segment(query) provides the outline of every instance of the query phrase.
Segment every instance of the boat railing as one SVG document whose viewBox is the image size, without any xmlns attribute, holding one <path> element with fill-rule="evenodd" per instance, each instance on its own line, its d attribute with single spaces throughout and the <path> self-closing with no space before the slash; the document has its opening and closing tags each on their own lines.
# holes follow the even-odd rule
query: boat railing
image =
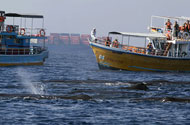
<svg viewBox="0 0 190 125">
<path fill-rule="evenodd" d="M 19 25 L 9 25 L 5 24 L 1 30 L 1 32 L 5 32 L 12 33 L 13 32 L 19 35 L 24 36 L 30 36 L 41 37 L 45 36 L 45 29 L 41 28 L 31 28 L 19 27 Z"/>
<path fill-rule="evenodd" d="M 20 28 L 19 32 L 21 36 L 22 35 L 33 36 L 39 37 L 37 36 L 45 36 L 45 29 L 39 28 Z M 24 30 L 24 31 L 23 32 L 23 30 Z M 24 32 L 26 33 L 23 33 Z"/>
<path fill-rule="evenodd" d="M 48 48 L 44 48 L 37 46 L 32 46 L 34 47 L 26 48 L 1 48 L 0 51 L 0 55 L 32 55 L 39 54 L 47 49 Z"/>
<path fill-rule="evenodd" d="M 122 48 L 123 50 L 135 53 L 146 54 L 146 55 L 159 56 L 171 57 L 176 58 L 174 57 L 178 58 L 182 58 L 189 57 L 189 55 L 185 52 L 181 52 L 176 50 L 175 52 L 175 50 L 171 51 L 157 49 L 153 49 L 150 51 L 146 48 L 141 47 L 129 46 L 130 47 L 126 46 L 123 46 Z"/>
<path fill-rule="evenodd" d="M 150 51 L 149 52 L 148 48 L 142 47 L 131 46 L 123 45 L 119 44 L 118 48 L 126 51 L 135 53 L 148 55 L 157 56 L 171 57 L 176 58 L 180 58 L 180 57 L 182 58 L 190 56 L 188 54 L 184 52 L 180 52 L 176 50 L 177 51 L 172 50 L 174 51 L 169 51 L 167 48 L 163 50 L 159 49 L 153 49 Z M 103 40 L 98 39 L 97 41 L 93 41 L 93 42 L 103 45 L 105 45 L 105 40 L 101 39 Z M 115 48 L 117 47 L 113 47 L 112 44 L 108 47 Z"/>
</svg>

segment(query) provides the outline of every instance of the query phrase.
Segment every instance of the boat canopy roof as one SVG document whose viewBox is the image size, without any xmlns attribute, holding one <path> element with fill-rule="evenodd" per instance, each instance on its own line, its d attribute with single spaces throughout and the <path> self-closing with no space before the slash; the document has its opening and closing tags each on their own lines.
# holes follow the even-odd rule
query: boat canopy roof
<svg viewBox="0 0 190 125">
<path fill-rule="evenodd" d="M 119 35 L 128 36 L 139 37 L 143 37 L 156 38 L 166 38 L 166 36 L 160 33 L 137 33 L 123 32 L 109 32 L 109 34 Z"/>
<path fill-rule="evenodd" d="M 183 17 L 185 16 L 178 17 L 164 16 L 152 16 L 154 19 L 154 17 L 157 18 L 167 19 L 180 20 L 190 20 L 190 17 Z"/>
<path fill-rule="evenodd" d="M 17 17 L 30 18 L 43 18 L 43 15 L 39 15 L 25 14 L 11 13 L 6 13 L 5 16 L 8 17 Z"/>
<path fill-rule="evenodd" d="M 5 11 L 1 11 L 0 9 L 0 13 L 5 13 Z"/>
</svg>

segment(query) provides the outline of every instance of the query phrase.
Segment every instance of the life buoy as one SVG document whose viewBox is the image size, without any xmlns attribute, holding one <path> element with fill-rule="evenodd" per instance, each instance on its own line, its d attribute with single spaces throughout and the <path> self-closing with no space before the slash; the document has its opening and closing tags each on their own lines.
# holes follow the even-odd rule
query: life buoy
<svg viewBox="0 0 190 125">
<path fill-rule="evenodd" d="M 25 35 L 25 30 L 26 29 L 22 28 L 20 30 L 20 35 Z"/>
<path fill-rule="evenodd" d="M 9 25 L 6 26 L 6 30 L 9 34 L 10 33 L 13 31 L 13 26 Z"/>
<path fill-rule="evenodd" d="M 190 37 L 188 32 L 184 32 L 183 35 L 183 39 L 188 40 L 189 38 Z"/>
<path fill-rule="evenodd" d="M 188 54 L 186 52 L 182 52 L 182 56 L 184 57 Z"/>
<path fill-rule="evenodd" d="M 40 31 L 40 36 L 44 37 L 45 35 L 45 31 L 46 30 L 42 29 Z"/>
</svg>

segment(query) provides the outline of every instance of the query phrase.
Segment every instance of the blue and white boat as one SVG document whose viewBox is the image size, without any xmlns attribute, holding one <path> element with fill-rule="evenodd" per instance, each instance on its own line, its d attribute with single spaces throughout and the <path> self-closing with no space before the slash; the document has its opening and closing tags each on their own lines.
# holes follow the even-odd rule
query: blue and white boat
<svg viewBox="0 0 190 125">
<path fill-rule="evenodd" d="M 42 65 L 47 57 L 48 57 L 48 51 L 46 47 L 45 46 L 45 39 L 48 39 L 45 35 L 44 22 L 44 17 L 41 15 L 20 14 L 16 13 L 5 13 L 4 11 L 0 11 L 0 66 L 5 66 L 26 65 Z M 39 29 L 34 26 L 36 20 L 38 21 L 42 21 L 42 24 Z M 43 43 L 41 46 L 34 44 L 32 44 L 32 41 L 43 41 Z M 28 27 L 28 22 L 30 22 L 30 24 Z M 12 21 L 8 20 L 11 18 Z"/>
</svg>

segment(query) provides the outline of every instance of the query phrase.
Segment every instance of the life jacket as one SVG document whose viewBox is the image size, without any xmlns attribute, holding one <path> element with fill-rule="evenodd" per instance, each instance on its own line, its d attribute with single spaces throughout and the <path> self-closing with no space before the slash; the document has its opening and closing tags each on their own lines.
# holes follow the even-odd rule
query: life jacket
<svg viewBox="0 0 190 125">
<path fill-rule="evenodd" d="M 4 22 L 4 20 L 5 18 L 1 16 L 0 17 L 0 22 Z"/>
<path fill-rule="evenodd" d="M 109 41 L 105 41 L 105 46 L 110 46 L 111 42 Z"/>
</svg>

